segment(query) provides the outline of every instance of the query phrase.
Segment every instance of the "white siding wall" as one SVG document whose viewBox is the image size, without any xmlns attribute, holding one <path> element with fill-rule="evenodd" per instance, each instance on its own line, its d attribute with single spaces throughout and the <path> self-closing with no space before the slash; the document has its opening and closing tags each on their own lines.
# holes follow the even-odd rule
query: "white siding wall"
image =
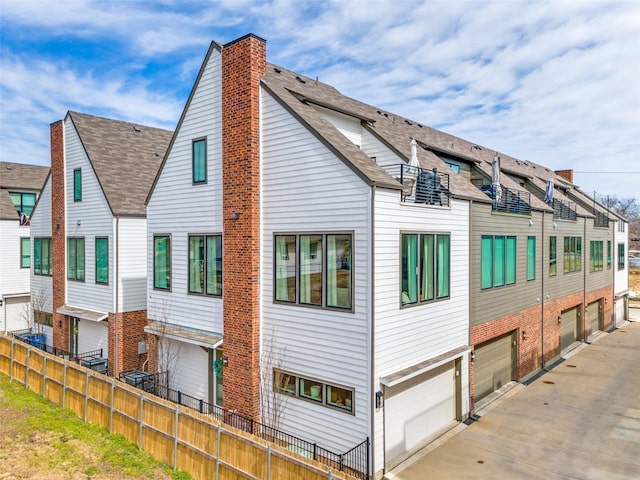
<svg viewBox="0 0 640 480">
<path fill-rule="evenodd" d="M 13 294 L 27 294 L 27 301 L 30 288 L 30 268 L 21 268 L 21 237 L 30 238 L 30 230 L 28 226 L 20 226 L 16 214 L 16 220 L 0 220 L 0 297 Z M 0 331 L 21 329 L 25 327 L 26 321 L 23 317 L 23 299 L 20 306 L 16 306 L 16 301 L 9 302 L 5 299 L 3 305 L 0 309 Z"/>
<path fill-rule="evenodd" d="M 628 234 L 629 230 L 629 224 L 624 221 L 624 232 L 619 232 L 618 228 L 620 220 L 609 227 L 614 231 L 612 250 L 612 267 L 615 273 L 614 284 L 615 282 L 615 290 L 614 295 L 628 290 L 629 286 L 628 280 L 629 268 L 628 258 L 629 250 Z M 618 270 L 618 244 L 624 244 L 625 252 L 625 269 L 621 270 Z"/>
<path fill-rule="evenodd" d="M 269 343 L 269 338 L 275 333 L 274 354 L 284 356 L 282 368 L 323 381 L 355 388 L 354 406 L 355 416 L 294 398 L 287 399 L 280 425 L 283 430 L 317 443 L 334 451 L 345 451 L 368 437 L 370 423 L 369 340 L 369 271 L 368 260 L 370 256 L 368 227 L 370 220 L 370 189 L 267 93 L 262 91 L 263 191 L 262 200 L 263 222 L 262 260 L 263 351 Z M 353 261 L 355 313 L 346 313 L 300 306 L 275 304 L 273 300 L 273 233 L 329 232 L 330 231 L 354 232 Z"/>
<path fill-rule="evenodd" d="M 108 326 L 106 322 L 96 322 L 89 320 L 78 320 L 78 353 L 88 352 L 100 349 L 103 349 L 102 357 L 108 357 Z"/>
<path fill-rule="evenodd" d="M 451 208 L 432 207 L 421 205 L 400 205 L 397 192 L 377 190 L 375 196 L 375 316 L 375 363 L 374 380 L 462 346 L 468 345 L 469 325 L 468 313 L 469 309 L 469 206 L 468 202 L 453 200 Z M 451 256 L 450 299 L 400 309 L 401 231 L 451 233 L 450 252 Z M 383 467 L 383 409 L 376 410 L 374 439 L 376 471 Z M 462 360 L 462 413 L 469 412 L 468 372 L 467 357 Z M 381 389 L 380 384 L 373 384 L 374 392 Z"/>
<path fill-rule="evenodd" d="M 142 310 L 146 309 L 147 295 L 147 227 L 145 218 L 121 218 L 117 221 L 118 243 L 117 249 L 118 253 L 118 311 L 123 312 Z"/>
<path fill-rule="evenodd" d="M 161 366 L 169 372 L 169 388 L 208 402 L 209 388 L 208 389 L 209 375 L 209 359 L 208 352 L 199 346 L 168 339 L 164 339 L 160 347 L 164 360 Z"/>
<path fill-rule="evenodd" d="M 318 106 L 314 106 L 323 116 L 328 121 L 332 124 L 353 143 L 358 146 L 361 146 L 362 142 L 362 129 L 361 122 L 359 119 L 331 110 Z"/>
<path fill-rule="evenodd" d="M 222 302 L 220 298 L 187 294 L 188 237 L 189 233 L 222 233 L 221 100 L 221 84 L 220 53 L 214 49 L 195 91 L 193 98 L 159 178 L 147 208 L 148 234 L 148 315 L 150 319 L 164 319 L 171 323 L 218 333 L 222 332 Z M 171 292 L 153 289 L 153 238 L 154 234 L 171 234 L 172 265 Z M 207 184 L 192 185 L 192 139 L 207 137 Z"/>
<path fill-rule="evenodd" d="M 52 238 L 51 211 L 51 179 L 49 178 L 45 184 L 38 201 L 37 206 L 30 220 L 32 258 L 33 260 L 33 246 L 35 237 L 46 238 Z M 52 299 L 53 295 L 52 288 L 52 276 L 36 275 L 33 272 L 33 262 L 32 260 L 31 279 L 31 296 L 33 308 L 39 310 L 52 313 Z M 47 335 L 47 342 L 52 345 L 52 333 Z"/>
<path fill-rule="evenodd" d="M 406 162 L 391 150 L 367 130 L 363 128 L 362 133 L 362 150 L 370 157 L 374 157 L 377 164 L 385 168 L 393 167 Z"/>
<path fill-rule="evenodd" d="M 65 194 L 67 227 L 66 232 L 66 237 L 85 237 L 85 282 L 71 280 L 67 280 L 67 303 L 74 306 L 104 312 L 114 312 L 113 305 L 114 266 L 113 259 L 113 218 L 103 193 L 72 122 L 68 119 L 65 123 Z M 108 237 L 109 241 L 109 285 L 95 284 L 95 236 Z M 74 169 L 82 169 L 82 201 L 74 202 L 73 195 L 73 181 Z"/>
</svg>

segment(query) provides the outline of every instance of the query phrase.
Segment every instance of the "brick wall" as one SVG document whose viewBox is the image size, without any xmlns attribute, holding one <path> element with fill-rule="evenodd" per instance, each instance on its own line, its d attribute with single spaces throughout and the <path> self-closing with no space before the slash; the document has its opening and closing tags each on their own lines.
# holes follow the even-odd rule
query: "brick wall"
<svg viewBox="0 0 640 480">
<path fill-rule="evenodd" d="M 61 120 L 50 125 L 51 177 L 51 208 L 52 216 L 51 220 L 52 234 L 52 258 L 53 314 L 53 345 L 59 349 L 69 350 L 69 332 L 70 328 L 69 319 L 64 315 L 57 313 L 57 309 L 65 304 L 66 296 L 66 263 L 65 209 L 64 130 L 64 122 Z"/>
<path fill-rule="evenodd" d="M 144 362 L 147 358 L 146 354 L 138 355 L 138 343 L 147 340 L 147 336 L 144 332 L 144 328 L 147 324 L 147 310 L 140 310 L 115 314 L 110 312 L 109 316 L 108 323 L 109 374 L 113 376 L 118 376 L 121 371 L 135 369 L 140 370 Z M 144 370 L 149 370 L 146 366 Z"/>
<path fill-rule="evenodd" d="M 266 73 L 266 42 L 254 35 L 248 35 L 222 47 L 222 114 L 223 190 L 223 266 L 225 287 L 223 292 L 224 354 L 228 361 L 224 374 L 224 407 L 257 420 L 260 416 L 259 386 L 260 376 L 260 310 L 259 306 L 260 254 L 260 109 L 260 77 Z"/>
</svg>

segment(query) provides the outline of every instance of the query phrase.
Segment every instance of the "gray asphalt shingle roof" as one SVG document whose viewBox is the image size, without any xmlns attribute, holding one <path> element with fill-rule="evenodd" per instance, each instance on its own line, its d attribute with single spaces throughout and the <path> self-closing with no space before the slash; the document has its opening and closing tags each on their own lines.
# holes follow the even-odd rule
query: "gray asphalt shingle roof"
<svg viewBox="0 0 640 480">
<path fill-rule="evenodd" d="M 74 124 L 101 187 L 114 215 L 145 216 L 145 200 L 172 137 L 172 131 L 75 112 L 69 112 L 68 116 Z"/>
</svg>

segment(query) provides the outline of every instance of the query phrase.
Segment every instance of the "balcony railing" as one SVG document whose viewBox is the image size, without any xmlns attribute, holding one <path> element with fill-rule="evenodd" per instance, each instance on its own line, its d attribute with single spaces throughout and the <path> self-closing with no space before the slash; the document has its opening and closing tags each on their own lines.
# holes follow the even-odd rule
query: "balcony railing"
<svg viewBox="0 0 640 480">
<path fill-rule="evenodd" d="M 554 218 L 564 220 L 570 220 L 577 221 L 576 207 L 576 203 L 571 201 L 566 201 L 553 198 Z"/>
<path fill-rule="evenodd" d="M 387 172 L 403 185 L 402 197 L 402 201 L 406 203 L 413 203 L 442 206 L 450 206 L 449 174 L 437 172 L 437 169 L 429 170 L 404 164 L 400 164 L 386 168 Z"/>
<path fill-rule="evenodd" d="M 594 222 L 594 227 L 598 227 L 607 228 L 609 227 L 609 220 L 608 216 L 604 213 L 594 210 L 593 213 L 595 215 Z"/>
<path fill-rule="evenodd" d="M 501 185 L 481 185 L 479 188 L 493 200 L 492 210 L 498 212 L 525 215 L 530 215 L 531 211 L 530 200 L 530 193 L 527 191 L 516 190 L 507 188 Z"/>
</svg>

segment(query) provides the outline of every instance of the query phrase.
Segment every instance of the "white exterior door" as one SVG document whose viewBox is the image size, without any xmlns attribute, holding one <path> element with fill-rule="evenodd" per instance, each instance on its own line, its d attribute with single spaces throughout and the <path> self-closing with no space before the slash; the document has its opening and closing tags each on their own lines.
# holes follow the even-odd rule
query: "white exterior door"
<svg viewBox="0 0 640 480">
<path fill-rule="evenodd" d="M 391 388 L 385 388 L 384 394 L 385 400 L 384 412 L 385 448 L 385 463 L 387 469 L 391 468 L 427 441 L 434 438 L 456 420 L 456 392 L 455 363 L 451 362 Z"/>
<path fill-rule="evenodd" d="M 77 322 L 78 328 L 78 349 L 77 353 L 80 354 L 101 349 L 102 349 L 102 357 L 105 358 L 108 356 L 108 327 L 106 322 L 95 322 L 95 321 L 79 319 Z"/>
</svg>

